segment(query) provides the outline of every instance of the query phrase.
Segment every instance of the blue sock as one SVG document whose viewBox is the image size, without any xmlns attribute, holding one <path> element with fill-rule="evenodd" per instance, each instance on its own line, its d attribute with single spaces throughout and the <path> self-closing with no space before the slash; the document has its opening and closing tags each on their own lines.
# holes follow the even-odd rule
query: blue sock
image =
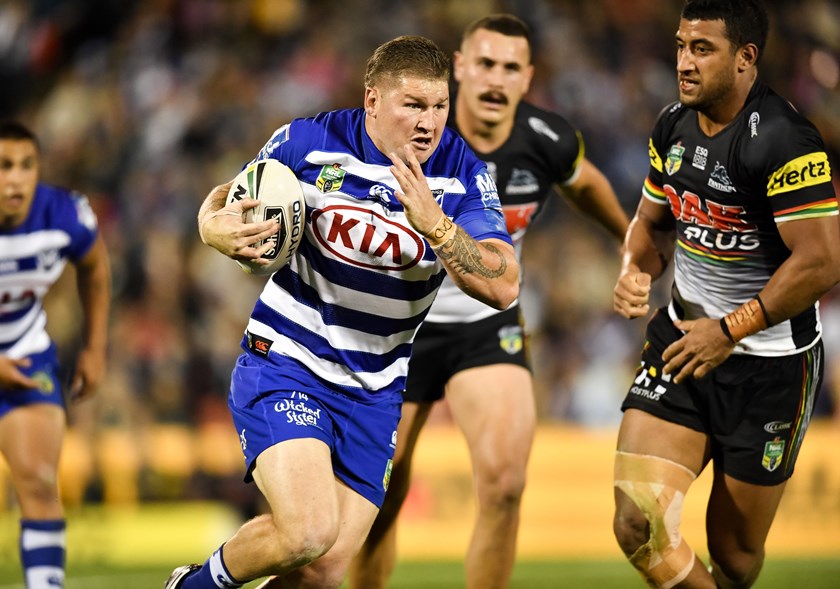
<svg viewBox="0 0 840 589">
<path fill-rule="evenodd" d="M 184 579 L 180 589 L 236 589 L 242 587 L 243 584 L 233 578 L 228 571 L 224 563 L 222 554 L 223 550 L 223 546 L 214 552 L 201 568 Z"/>
<path fill-rule="evenodd" d="M 58 520 L 21 520 L 20 553 L 21 561 L 24 572 L 26 587 L 30 588 L 53 587 L 60 588 L 64 587 L 65 569 L 66 525 L 64 519 Z"/>
</svg>

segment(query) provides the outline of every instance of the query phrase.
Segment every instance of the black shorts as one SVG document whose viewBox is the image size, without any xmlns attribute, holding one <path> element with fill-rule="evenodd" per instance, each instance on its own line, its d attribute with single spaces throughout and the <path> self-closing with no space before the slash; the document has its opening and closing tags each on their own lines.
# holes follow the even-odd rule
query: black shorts
<svg viewBox="0 0 840 589">
<path fill-rule="evenodd" d="M 454 374 L 469 368 L 501 364 L 512 364 L 528 368 L 525 331 L 519 307 L 517 306 L 472 323 L 423 323 L 416 336 L 410 361 L 404 401 L 420 403 L 437 401 L 443 397 L 445 385 Z"/>
<path fill-rule="evenodd" d="M 639 409 L 665 420 L 685 426 L 708 435 L 710 439 L 713 459 L 717 467 L 737 480 L 758 485 L 776 485 L 788 479 L 792 474 L 800 447 L 811 418 L 823 373 L 823 351 L 822 342 L 803 352 L 788 356 L 768 357 L 733 355 L 700 381 L 690 378 L 677 385 L 662 376 L 662 352 L 683 335 L 671 322 L 665 308 L 657 311 L 648 323 L 642 359 L 634 381 L 622 405 L 622 411 L 631 408 Z"/>
</svg>

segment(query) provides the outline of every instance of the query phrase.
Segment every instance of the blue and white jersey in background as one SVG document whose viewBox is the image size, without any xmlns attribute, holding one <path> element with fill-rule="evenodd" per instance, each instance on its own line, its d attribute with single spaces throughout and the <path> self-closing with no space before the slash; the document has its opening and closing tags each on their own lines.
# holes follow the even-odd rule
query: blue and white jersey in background
<svg viewBox="0 0 840 589">
<path fill-rule="evenodd" d="M 74 261 L 83 258 L 95 241 L 98 229 L 95 216 L 85 196 L 61 188 L 38 184 L 29 213 L 22 225 L 12 229 L 0 229 L 0 354 L 17 359 L 45 350 L 51 344 L 46 329 L 47 317 L 42 305 L 44 296 L 52 285 L 61 275 L 68 259 Z"/>
<path fill-rule="evenodd" d="M 242 346 L 279 366 L 293 389 L 306 384 L 322 386 L 363 402 L 401 393 L 404 387 L 412 341 L 446 272 L 425 240 L 408 223 L 402 206 L 393 194 L 400 187 L 389 170 L 392 162 L 374 146 L 364 127 L 364 109 L 325 112 L 314 118 L 296 120 L 277 130 L 256 159 L 275 158 L 291 168 L 301 183 L 307 207 L 305 236 L 290 264 L 271 276 L 253 310 Z M 447 215 L 477 240 L 496 238 L 510 242 L 494 183 L 486 168 L 457 134 L 447 128 L 436 151 L 422 167 L 433 195 Z"/>
</svg>

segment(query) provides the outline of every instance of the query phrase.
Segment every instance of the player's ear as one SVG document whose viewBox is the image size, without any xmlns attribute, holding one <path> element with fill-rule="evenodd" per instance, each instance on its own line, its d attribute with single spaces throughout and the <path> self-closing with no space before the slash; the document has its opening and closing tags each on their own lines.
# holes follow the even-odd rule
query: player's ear
<svg viewBox="0 0 840 589">
<path fill-rule="evenodd" d="M 364 103 L 365 113 L 372 118 L 376 118 L 376 116 L 381 97 L 377 88 L 373 87 L 367 87 L 365 90 Z"/>
<path fill-rule="evenodd" d="M 529 64 L 524 70 L 523 81 L 523 85 L 522 94 L 524 95 L 528 93 L 530 86 L 534 73 L 534 68 L 533 64 Z"/>
<path fill-rule="evenodd" d="M 453 55 L 453 76 L 456 81 L 460 83 L 463 75 L 464 59 L 463 53 L 459 51 L 455 51 Z"/>
<path fill-rule="evenodd" d="M 758 58 L 758 50 L 757 46 L 751 43 L 748 43 L 738 48 L 736 56 L 738 63 L 739 71 L 744 71 L 756 65 Z"/>
</svg>

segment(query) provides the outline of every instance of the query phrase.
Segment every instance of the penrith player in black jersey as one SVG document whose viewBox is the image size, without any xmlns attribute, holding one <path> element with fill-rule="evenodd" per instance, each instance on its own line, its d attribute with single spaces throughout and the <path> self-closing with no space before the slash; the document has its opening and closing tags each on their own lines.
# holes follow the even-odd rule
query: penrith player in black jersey
<svg viewBox="0 0 840 589">
<path fill-rule="evenodd" d="M 840 280 L 840 225 L 827 154 L 816 128 L 757 78 L 757 66 L 767 38 L 768 19 L 760 0 L 689 0 L 684 6 L 676 37 L 680 102 L 662 111 L 650 139 L 650 167 L 638 208 L 626 238 L 621 272 L 615 290 L 615 311 L 628 318 L 647 316 L 650 286 L 673 256 L 674 276 L 671 303 L 650 318 L 639 370 L 626 398 L 615 463 L 615 533 L 622 550 L 652 588 L 746 588 L 753 585 L 763 565 L 765 541 L 810 420 L 823 371 L 818 299 Z M 681 505 L 692 482 L 711 461 L 715 473 L 706 517 L 710 568 L 701 562 L 679 533 Z"/>
</svg>

